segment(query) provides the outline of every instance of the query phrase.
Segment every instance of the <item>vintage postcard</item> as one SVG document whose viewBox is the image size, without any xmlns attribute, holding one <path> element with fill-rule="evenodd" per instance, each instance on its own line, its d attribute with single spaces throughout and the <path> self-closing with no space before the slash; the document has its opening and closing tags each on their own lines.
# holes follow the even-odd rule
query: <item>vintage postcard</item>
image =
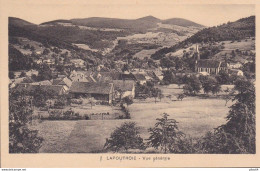
<svg viewBox="0 0 260 171">
<path fill-rule="evenodd" d="M 146 0 L 126 1 L 113 0 L 107 1 L 37 0 L 2 0 L 0 9 L 1 23 L 1 157 L 1 167 L 156 167 L 254 167 L 259 166 L 259 116 L 257 121 L 256 113 L 257 71 L 256 57 L 258 53 L 257 40 L 259 5 L 252 1 L 192 1 L 150 1 Z"/>
</svg>

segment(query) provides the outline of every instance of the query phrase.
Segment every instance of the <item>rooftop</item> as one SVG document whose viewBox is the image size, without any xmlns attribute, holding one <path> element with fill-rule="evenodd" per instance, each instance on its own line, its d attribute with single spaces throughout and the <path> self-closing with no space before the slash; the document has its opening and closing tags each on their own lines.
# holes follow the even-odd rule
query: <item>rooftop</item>
<svg viewBox="0 0 260 171">
<path fill-rule="evenodd" d="M 113 80 L 113 83 L 116 90 L 127 91 L 132 91 L 135 84 L 135 81 L 131 80 Z"/>
<path fill-rule="evenodd" d="M 109 94 L 111 89 L 113 85 L 109 83 L 104 83 L 98 82 L 100 83 L 90 82 L 73 82 L 71 87 L 70 90 L 71 93 L 81 93 L 98 94 Z"/>
</svg>

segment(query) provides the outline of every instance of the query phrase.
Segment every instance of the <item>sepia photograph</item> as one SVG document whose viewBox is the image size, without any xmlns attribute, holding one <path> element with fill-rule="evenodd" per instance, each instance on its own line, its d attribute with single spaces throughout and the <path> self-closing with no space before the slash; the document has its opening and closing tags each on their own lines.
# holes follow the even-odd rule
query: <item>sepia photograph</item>
<svg viewBox="0 0 260 171">
<path fill-rule="evenodd" d="M 191 154 L 256 154 L 255 103 L 255 5 L 181 5 L 166 7 L 164 12 L 159 12 L 163 7 L 158 6 L 158 11 L 149 11 L 150 5 L 142 7 L 146 14 L 138 15 L 138 9 L 134 16 L 128 16 L 119 12 L 127 9 L 132 12 L 137 9 L 130 6 L 125 6 L 107 16 L 99 16 L 99 10 L 106 10 L 101 6 L 96 12 L 92 11 L 88 12 L 90 7 L 84 6 L 78 9 L 86 12 L 71 16 L 69 13 L 57 16 L 48 15 L 46 19 L 36 15 L 29 17 L 18 12 L 8 18 L 8 53 L 9 95 L 9 153 L 101 153 L 168 154 L 172 153 Z M 112 6 L 107 11 L 111 11 L 118 6 Z M 180 15 L 177 11 L 183 11 Z"/>
<path fill-rule="evenodd" d="M 5 167 L 37 167 L 41 165 L 48 167 L 151 167 L 231 166 L 244 167 L 255 166 L 259 157 L 259 132 L 256 114 L 257 108 L 257 62 L 256 58 L 257 50 L 257 12 L 260 8 L 256 3 L 232 3 L 212 1 L 208 4 L 200 1 L 188 2 L 143 0 L 129 1 L 110 0 L 106 2 L 99 0 L 78 1 L 64 0 L 45 1 L 33 0 L 10 1 L 0 0 L 0 20 L 3 26 L 0 32 L 1 38 L 1 161 Z"/>
</svg>

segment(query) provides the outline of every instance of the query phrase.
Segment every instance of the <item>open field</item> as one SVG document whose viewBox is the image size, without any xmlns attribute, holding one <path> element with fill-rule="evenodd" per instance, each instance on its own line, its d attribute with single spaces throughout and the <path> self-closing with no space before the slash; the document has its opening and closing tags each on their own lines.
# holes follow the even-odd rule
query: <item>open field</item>
<svg viewBox="0 0 260 171">
<path fill-rule="evenodd" d="M 245 40 L 241 40 L 240 42 L 236 41 L 232 43 L 230 42 L 232 41 L 222 41 L 225 43 L 224 46 L 225 47 L 224 50 L 233 50 L 238 49 L 242 51 L 245 50 L 254 50 L 255 48 L 255 41 L 251 39 L 247 39 L 247 41 Z M 221 41 L 220 43 L 222 43 Z"/>
<path fill-rule="evenodd" d="M 103 148 L 106 138 L 108 138 L 115 128 L 127 121 L 133 121 L 137 123 L 137 125 L 141 127 L 141 136 L 145 139 L 149 137 L 148 128 L 153 127 L 156 121 L 156 118 L 161 117 L 161 114 L 165 112 L 168 113 L 170 118 L 176 119 L 179 123 L 179 129 L 185 133 L 193 137 L 198 137 L 203 135 L 207 132 L 226 122 L 225 118 L 229 110 L 228 106 L 231 106 L 231 101 L 225 106 L 225 100 L 218 98 L 213 98 L 205 99 L 198 97 L 185 97 L 182 102 L 174 99 L 164 98 L 160 101 L 157 98 L 157 103 L 155 103 L 154 98 L 149 98 L 145 100 L 137 100 L 135 99 L 133 104 L 128 107 L 131 114 L 131 120 L 92 120 L 70 121 L 45 121 L 35 126 L 39 131 L 40 134 L 45 140 L 40 152 L 97 152 Z M 175 95 L 183 91 L 175 85 L 161 87 L 164 93 Z"/>
</svg>

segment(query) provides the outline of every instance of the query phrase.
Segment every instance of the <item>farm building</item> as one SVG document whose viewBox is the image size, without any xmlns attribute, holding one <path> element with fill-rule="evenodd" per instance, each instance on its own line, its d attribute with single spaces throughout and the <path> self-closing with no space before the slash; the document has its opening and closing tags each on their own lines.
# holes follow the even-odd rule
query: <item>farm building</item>
<svg viewBox="0 0 260 171">
<path fill-rule="evenodd" d="M 135 78 L 134 74 L 130 73 L 126 73 L 114 72 L 99 72 L 96 76 L 96 80 L 100 82 L 112 82 L 114 80 L 131 80 L 136 81 L 136 76 Z"/>
<path fill-rule="evenodd" d="M 98 82 L 100 83 L 88 82 L 73 82 L 70 88 L 70 89 L 69 93 L 75 98 L 82 97 L 93 97 L 94 99 L 109 103 L 110 104 L 111 104 L 114 97 L 114 88 L 113 84 L 109 83 L 104 83 Z"/>
<path fill-rule="evenodd" d="M 223 70 L 227 71 L 228 70 L 227 65 L 227 63 L 215 60 L 206 59 L 202 59 L 200 60 L 196 60 L 195 67 L 195 71 L 200 73 L 201 72 L 206 72 L 210 74 L 218 74 L 219 72 L 219 71 Z"/>
<path fill-rule="evenodd" d="M 42 80 L 44 81 L 36 82 L 31 83 L 31 85 L 52 85 L 52 82 L 48 80 Z"/>
<path fill-rule="evenodd" d="M 61 95 L 66 94 L 66 90 L 65 90 L 64 86 L 60 85 L 38 85 L 27 83 L 21 83 L 20 85 L 19 83 L 15 89 L 15 91 L 19 91 L 20 92 L 24 91 L 25 92 L 30 92 L 28 93 L 36 91 L 38 89 L 43 89 L 41 90 L 51 92 L 55 95 Z"/>
<path fill-rule="evenodd" d="M 52 80 L 52 85 L 62 85 L 66 87 L 64 88 L 68 91 L 72 84 L 72 82 L 69 78 L 65 77 L 63 78 L 59 78 Z"/>
<path fill-rule="evenodd" d="M 71 59 L 70 62 L 76 66 L 74 67 L 78 67 L 81 68 L 85 67 L 85 61 L 81 59 Z"/>
<path fill-rule="evenodd" d="M 116 93 L 115 94 L 117 98 L 123 98 L 129 96 L 127 97 L 131 97 L 134 98 L 135 96 L 135 81 L 131 80 L 113 80 L 114 88 Z"/>
<path fill-rule="evenodd" d="M 74 82 L 96 82 L 96 81 L 93 77 L 89 72 L 81 71 L 72 71 L 71 76 L 70 74 L 70 79 Z"/>
<path fill-rule="evenodd" d="M 237 69 L 242 67 L 242 64 L 239 62 L 235 62 L 237 63 L 229 63 L 229 68 L 233 69 Z"/>
<path fill-rule="evenodd" d="M 244 76 L 243 71 L 236 69 L 230 69 L 229 72 L 230 75 L 243 76 L 243 74 Z"/>
</svg>

